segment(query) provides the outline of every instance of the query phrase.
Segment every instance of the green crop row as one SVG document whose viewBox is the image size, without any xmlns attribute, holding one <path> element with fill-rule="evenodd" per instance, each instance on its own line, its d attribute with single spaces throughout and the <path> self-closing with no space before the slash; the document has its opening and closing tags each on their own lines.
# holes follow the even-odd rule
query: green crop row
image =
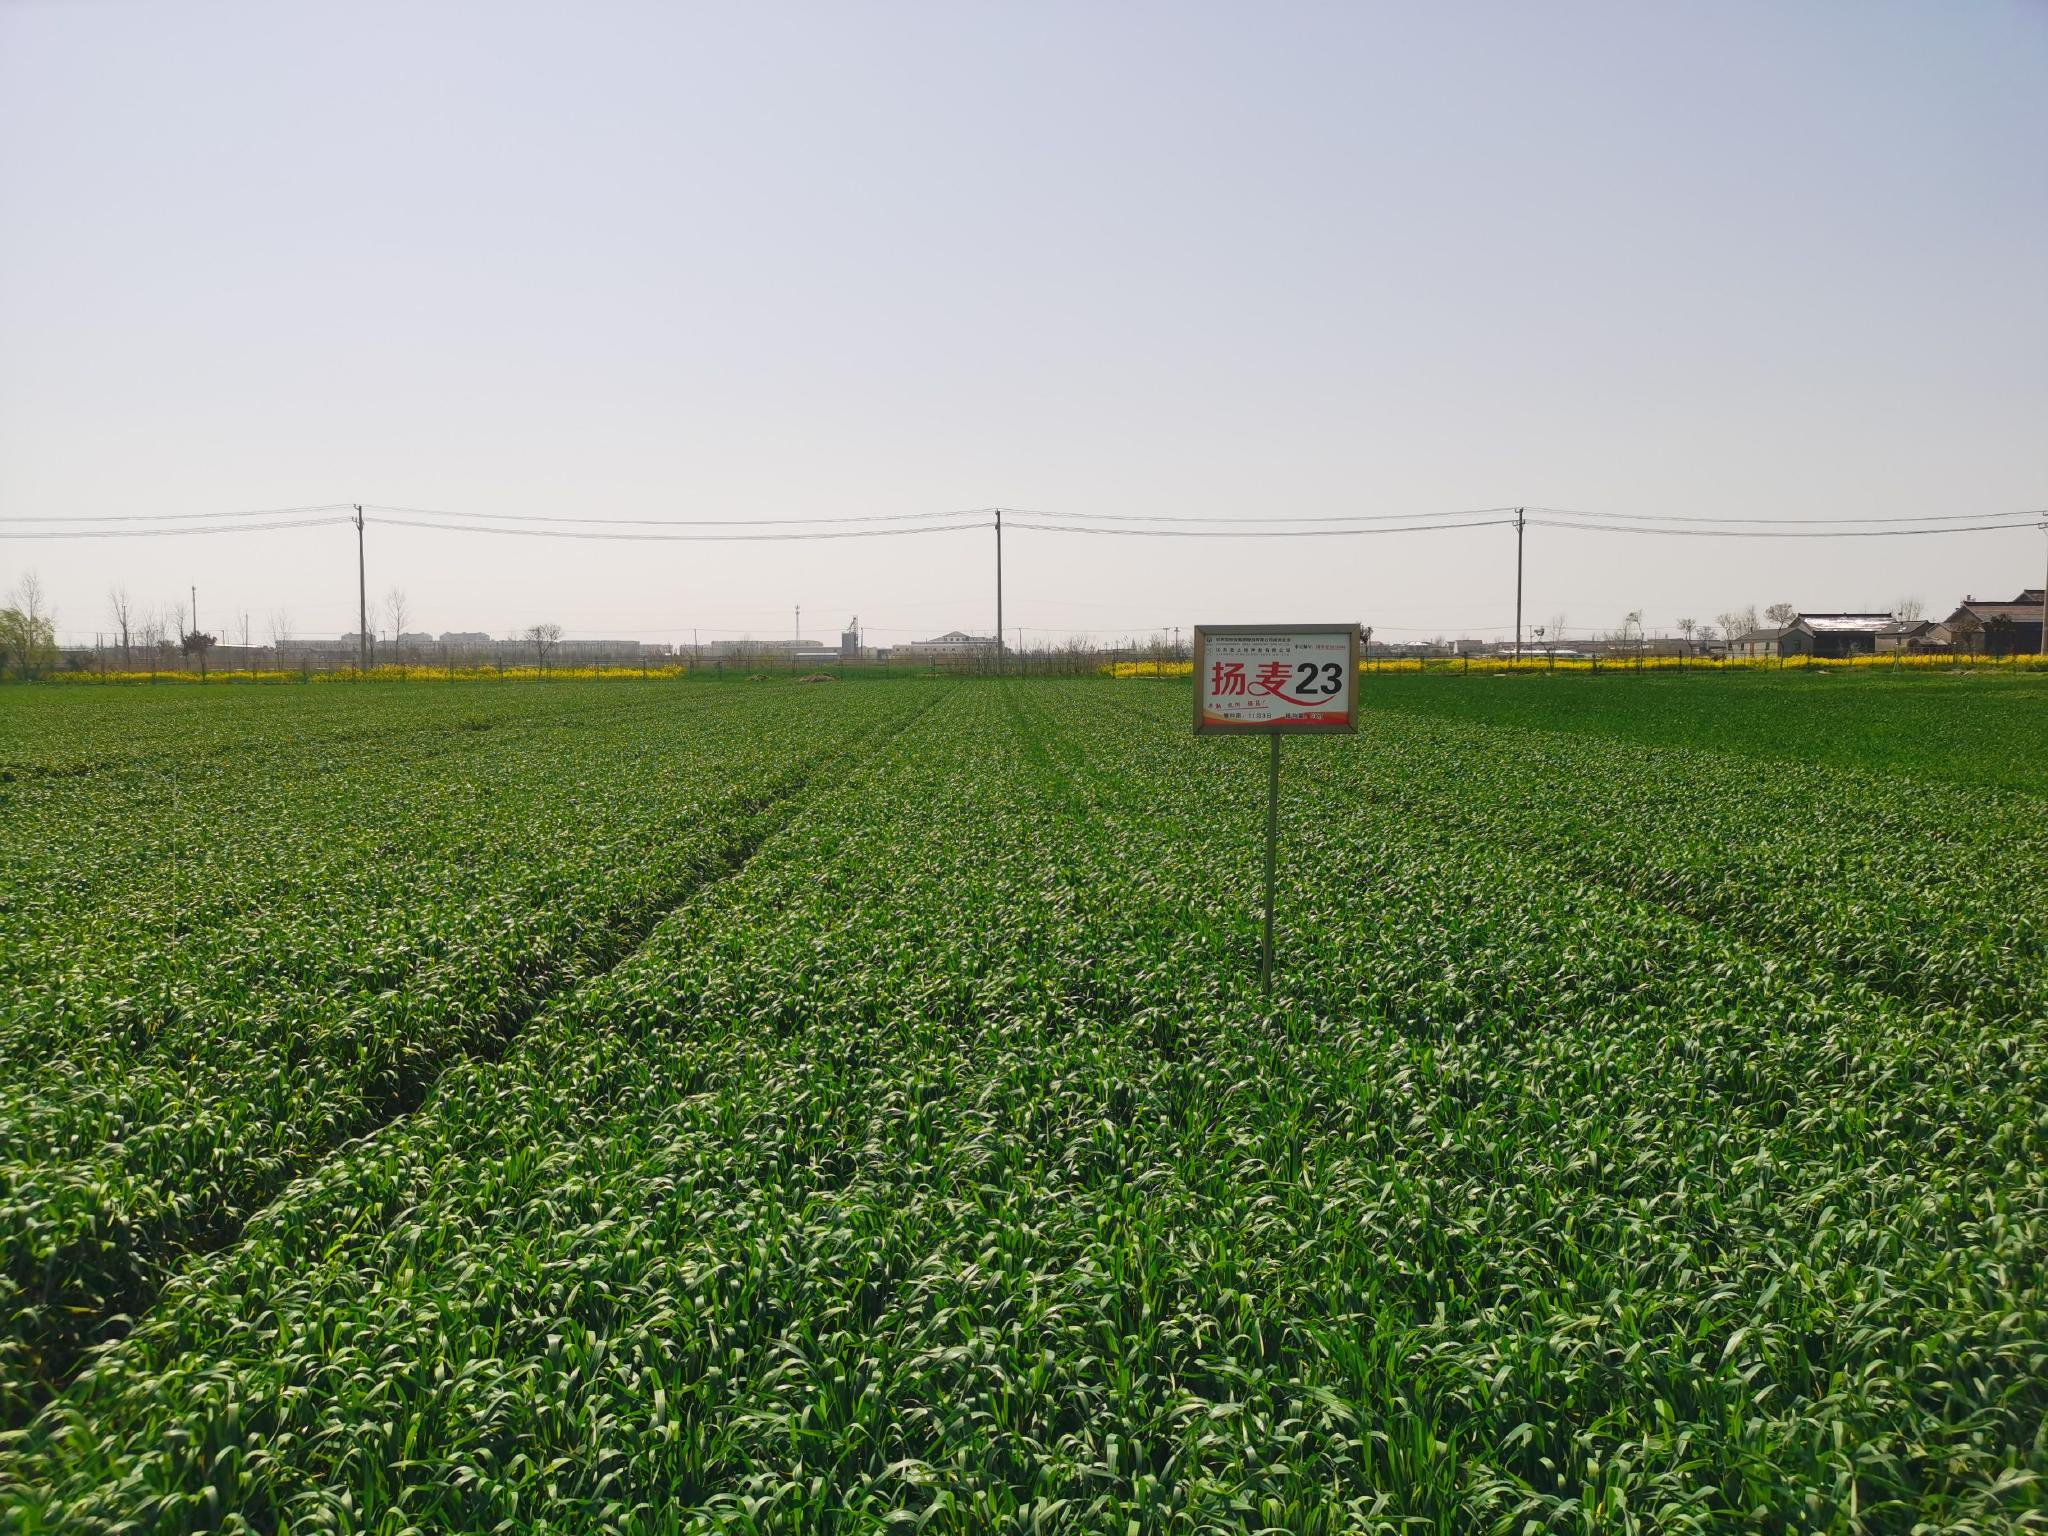
<svg viewBox="0 0 2048 1536">
<path fill-rule="evenodd" d="M 1735 933 L 1796 963 L 1820 963 L 1909 1002 L 2013 1021 L 2048 1018 L 2048 928 L 2038 894 L 2048 886 L 2048 819 L 2036 797 L 1793 770 L 1711 752 L 1652 748 L 1572 735 L 1410 718 L 1369 717 L 1356 750 L 1313 779 L 1313 793 L 1363 777 L 1377 806 L 1408 823 L 1403 835 L 1513 851 Z M 1163 730 L 1176 723 L 1174 710 L 1150 700 Z"/>
<path fill-rule="evenodd" d="M 11 937 L 0 946 L 0 1054 L 19 1064 L 0 1085 L 0 1405 L 17 1422 L 95 1341 L 120 1331 L 182 1255 L 231 1241 L 248 1215 L 337 1144 L 411 1108 L 451 1058 L 494 1050 L 552 995 L 611 964 L 688 891 L 728 869 L 789 813 L 822 761 L 910 715 L 914 699 L 797 700 L 770 710 L 745 694 L 706 699 L 662 691 L 573 697 L 539 713 L 485 695 L 452 714 L 414 709 L 396 726 L 353 698 L 294 741 L 271 733 L 259 758 L 230 739 L 184 739 L 182 757 L 135 749 L 18 783 L 9 849 Z M 99 706 L 136 717 L 150 702 L 115 699 Z"/>
<path fill-rule="evenodd" d="M 190 1258 L 129 1336 L 97 1354 L 12 1448 L 13 1512 L 20 1529 L 1118 1530 L 1985 1530 L 2041 1521 L 2048 1459 L 2048 1043 L 2030 1009 L 2039 952 L 1966 899 L 1970 881 L 2039 879 L 2041 850 L 2005 807 L 1860 781 L 1858 824 L 1826 818 L 1840 775 L 1784 771 L 1780 800 L 1667 798 L 1730 764 L 1470 727 L 1383 719 L 1356 740 L 1289 742 L 1279 995 L 1267 1006 L 1255 989 L 1262 744 L 1190 741 L 1176 699 L 1097 685 L 964 685 L 811 783 L 803 802 L 612 966 L 550 996 L 504 1049 L 450 1060 L 419 1107 L 319 1162 L 213 1255 Z M 1787 883 L 1835 897 L 1782 913 L 1821 935 L 1811 945 L 1747 912 Z M 1891 843 L 1929 852 L 1905 914 L 1869 897 L 1908 873 Z"/>
<path fill-rule="evenodd" d="M 2012 673 L 1884 665 L 1856 669 L 1824 666 L 1802 671 L 1757 670 L 1493 675 L 1489 668 L 1455 676 L 1369 673 L 1361 701 L 1371 710 L 1441 716 L 1542 730 L 1579 732 L 1661 746 L 1706 748 L 1721 757 L 1735 790 L 1775 779 L 1782 763 L 1840 770 L 1848 777 L 1836 793 L 1852 794 L 1873 776 L 2048 794 L 2048 668 Z"/>
</svg>

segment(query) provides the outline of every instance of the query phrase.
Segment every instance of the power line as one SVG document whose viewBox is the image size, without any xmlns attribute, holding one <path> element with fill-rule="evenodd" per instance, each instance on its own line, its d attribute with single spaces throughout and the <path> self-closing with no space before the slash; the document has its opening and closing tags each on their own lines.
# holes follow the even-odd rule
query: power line
<svg viewBox="0 0 2048 1536">
<path fill-rule="evenodd" d="M 1511 525 L 1513 519 L 1490 518 L 1471 521 L 1412 524 L 1392 526 L 1292 529 L 1226 530 L 1194 529 L 1150 529 L 1043 524 L 1013 521 L 1010 526 L 1058 533 L 1121 537 L 1182 538 L 1306 538 L 1380 535 L 1410 532 L 1430 532 L 1466 528 Z"/>
<path fill-rule="evenodd" d="M 593 516 L 435 509 L 387 504 L 366 504 L 370 509 L 407 516 L 473 522 L 557 523 L 574 526 L 723 527 L 790 526 L 836 526 L 922 522 L 994 516 L 999 510 L 1050 525 L 1131 524 L 1211 525 L 1255 524 L 1254 532 L 1266 532 L 1276 524 L 1344 525 L 1394 523 L 1433 527 L 1454 519 L 1459 524 L 1515 511 L 1514 506 L 1397 513 L 1191 515 L 1174 513 L 1110 513 L 986 507 L 917 512 L 765 518 L 706 518 Z M 1543 506 L 1528 509 L 1550 517 L 1596 522 L 1779 528 L 1789 525 L 1978 524 L 2007 519 L 2030 521 L 2046 515 L 2042 508 L 1970 513 L 1804 517 L 1720 516 L 1609 511 Z M 6 524 L 162 523 L 267 520 L 352 510 L 352 504 L 331 503 L 293 507 L 217 512 L 145 512 L 69 517 L 50 515 L 0 517 Z"/>
<path fill-rule="evenodd" d="M 421 517 L 497 522 L 562 523 L 583 526 L 700 526 L 841 525 L 902 522 L 990 516 L 995 508 L 975 508 L 913 513 L 770 518 L 685 518 L 581 517 L 564 514 L 533 514 L 455 511 L 367 503 L 369 510 Z"/>
<path fill-rule="evenodd" d="M 2044 513 L 2032 510 L 1954 514 L 1802 518 L 1732 517 L 1726 518 L 1678 514 L 1608 513 L 1533 506 L 1526 510 L 1574 520 L 1570 523 L 1551 521 L 1546 525 L 1595 527 L 1610 522 L 1667 526 L 1678 531 L 1714 532 L 1723 527 L 1729 536 L 1750 536 L 1750 524 L 1776 530 L 1791 525 L 1837 525 L 1912 524 L 1905 532 L 1949 532 L 1945 525 L 1970 524 L 1970 529 L 2026 526 Z M 1060 524 L 1015 522 L 1052 531 L 1120 532 L 1125 530 L 1087 527 L 1091 523 L 1160 522 L 1179 524 L 1268 524 L 1243 531 L 1243 536 L 1284 535 L 1291 531 L 1271 524 L 1329 524 L 1398 523 L 1405 526 L 1391 531 L 1424 530 L 1435 527 L 1487 526 L 1491 523 L 1513 524 L 1514 507 L 1438 513 L 1358 514 L 1330 517 L 1283 514 L 1269 520 L 1249 515 L 1221 517 L 1186 517 L 1162 514 L 1022 513 L 1025 518 L 1056 518 Z M 1657 532 L 1657 527 L 1614 527 L 1611 532 Z M 1800 536 L 1836 536 L 1824 531 Z"/>
<path fill-rule="evenodd" d="M 353 517 L 339 516 L 308 520 L 227 525 L 221 524 L 193 527 L 155 528 L 94 529 L 78 531 L 0 531 L 0 539 L 82 539 L 171 537 L 189 535 L 212 535 L 280 530 L 312 529 L 353 522 Z"/>
<path fill-rule="evenodd" d="M 737 526 L 887 523 L 990 515 L 994 508 L 953 509 L 929 512 L 777 518 L 674 518 L 584 517 L 560 514 L 483 513 L 368 503 L 368 510 L 447 519 L 639 526 Z M 271 518 L 330 512 L 353 512 L 353 503 L 331 503 L 311 506 L 224 512 L 157 512 L 75 516 L 42 515 L 0 517 L 0 524 L 156 523 Z"/>
<path fill-rule="evenodd" d="M 1984 531 L 2010 531 L 2025 525 L 2014 523 L 1983 523 L 1926 527 L 1870 529 L 1774 530 L 1746 528 L 1701 528 L 1666 526 L 1625 526 L 1531 518 L 1532 525 L 1552 528 L 1618 534 L 1671 537 L 1744 538 L 1794 538 L 1815 539 L 1926 536 L 1935 536 Z"/>
<path fill-rule="evenodd" d="M 1164 513 L 1073 513 L 1043 509 L 980 507 L 925 512 L 765 518 L 709 518 L 594 516 L 468 511 L 366 503 L 366 510 L 407 516 L 475 522 L 555 523 L 576 526 L 681 527 L 836 526 L 931 521 L 955 518 L 992 517 L 999 512 L 1066 523 L 1258 524 L 1428 522 L 1446 518 L 1484 517 L 1513 510 L 1509 507 L 1422 512 L 1341 514 L 1329 516 L 1304 514 L 1196 516 Z M 354 504 L 336 503 L 304 507 L 228 512 L 170 513 L 132 513 L 75 517 L 45 516 L 0 517 L 0 523 L 144 523 L 273 518 L 313 513 L 351 511 Z"/>
<path fill-rule="evenodd" d="M 1442 512 L 1364 513 L 1331 516 L 1283 514 L 1268 518 L 1255 514 L 1219 516 L 1197 516 L 1170 514 L 1075 513 L 1004 507 L 1003 511 L 1015 517 L 1048 518 L 1064 521 L 1121 523 L 1132 522 L 1180 524 L 1271 523 L 1347 523 L 1409 522 L 1443 518 L 1473 518 L 1507 514 L 1515 510 L 1511 505 L 1491 508 L 1447 510 Z"/>
<path fill-rule="evenodd" d="M 53 515 L 0 517 L 0 523 L 94 523 L 184 521 L 283 517 L 348 510 L 351 504 L 332 503 L 298 507 L 228 511 L 177 513 L 136 513 L 66 517 Z"/>
<path fill-rule="evenodd" d="M 560 514 L 454 512 L 372 505 L 370 511 L 408 515 L 371 517 L 376 523 L 435 531 L 596 540 L 758 542 L 859 538 L 967 531 L 988 527 L 998 508 L 831 517 L 747 519 L 581 518 Z M 1221 517 L 1162 514 L 1012 512 L 1011 527 L 1060 534 L 1162 538 L 1265 538 L 1352 537 L 1513 525 L 1512 508 L 1435 513 L 1280 516 L 1268 522 L 1249 515 Z M 1711 518 L 1686 515 L 1590 512 L 1543 507 L 1530 524 L 1566 530 L 1674 537 L 1757 538 L 1851 538 L 1924 536 L 2025 528 L 2041 511 L 1842 518 Z M 344 503 L 220 513 L 126 514 L 72 518 L 6 516 L 0 524 L 61 525 L 0 529 L 0 539 L 155 537 L 312 529 L 354 520 L 321 514 L 353 510 Z M 624 528 L 758 528 L 789 528 L 788 532 L 623 532 Z M 145 524 L 141 526 L 76 527 L 85 524 Z"/>
<path fill-rule="evenodd" d="M 642 533 L 574 528 L 503 527 L 480 524 L 447 524 L 381 516 L 370 521 L 383 526 L 400 526 L 458 533 L 613 541 L 709 542 L 800 541 L 900 536 L 963 531 L 984 531 L 988 525 L 980 523 L 960 523 L 951 525 L 832 530 L 758 534 L 728 533 Z"/>
<path fill-rule="evenodd" d="M 2039 510 L 1957 514 L 1918 514 L 1899 516 L 1801 517 L 1714 517 L 1678 514 L 1652 514 L 1590 511 L 1567 508 L 1531 506 L 1528 510 L 1557 517 L 1660 523 L 1713 524 L 1761 524 L 1774 527 L 1797 524 L 1905 524 L 1970 522 L 1988 518 L 2030 519 L 2045 515 Z"/>
</svg>

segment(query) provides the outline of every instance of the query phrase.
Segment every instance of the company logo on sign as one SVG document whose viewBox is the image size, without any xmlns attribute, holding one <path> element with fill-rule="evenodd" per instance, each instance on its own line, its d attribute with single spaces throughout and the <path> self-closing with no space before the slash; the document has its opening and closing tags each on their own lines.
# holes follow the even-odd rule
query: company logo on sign
<svg viewBox="0 0 2048 1536">
<path fill-rule="evenodd" d="M 1201 732 L 1258 731 L 1347 731 L 1355 729 L 1355 689 L 1358 642 L 1357 626 L 1196 626 L 1195 635 L 1196 731 Z"/>
</svg>

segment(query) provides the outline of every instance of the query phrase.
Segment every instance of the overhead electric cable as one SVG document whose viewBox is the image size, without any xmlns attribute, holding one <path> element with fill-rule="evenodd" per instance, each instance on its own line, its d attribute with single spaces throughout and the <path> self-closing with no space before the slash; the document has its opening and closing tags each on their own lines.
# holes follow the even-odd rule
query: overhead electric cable
<svg viewBox="0 0 2048 1536">
<path fill-rule="evenodd" d="M 264 531 L 312 529 L 352 522 L 349 517 L 328 517 L 299 521 L 164 528 L 91 529 L 78 531 L 0 531 L 0 539 L 49 539 L 144 538 L 227 534 Z"/>
<path fill-rule="evenodd" d="M 1472 527 L 1512 526 L 1512 519 L 1488 518 L 1472 521 L 1386 526 L 1300 529 L 1221 530 L 1183 528 L 1153 529 L 1094 527 L 1013 522 L 1007 526 L 1058 533 L 1119 537 L 1189 538 L 1308 538 L 1382 535 L 1407 532 L 1430 532 Z"/>
<path fill-rule="evenodd" d="M 476 524 L 435 523 L 402 518 L 381 517 L 369 519 L 374 525 L 407 527 L 459 533 L 611 541 L 711 542 L 798 541 L 902 536 L 963 531 L 986 532 L 987 524 L 969 523 L 935 526 L 856 529 L 757 534 L 733 533 L 640 533 L 590 529 L 505 527 Z"/>
<path fill-rule="evenodd" d="M 1414 522 L 1428 519 L 1487 517 L 1513 512 L 1512 506 L 1448 510 L 1442 512 L 1364 513 L 1327 516 L 1280 514 L 1269 517 L 1257 514 L 1221 516 L 1196 516 L 1173 514 L 1066 513 L 1004 507 L 1003 512 L 1014 517 L 1054 519 L 1064 521 L 1125 523 L 1134 522 L 1185 524 L 1270 523 L 1316 523 Z"/>
<path fill-rule="evenodd" d="M 1527 510 L 1531 513 L 1562 517 L 1655 523 L 1758 524 L 1773 526 L 1808 524 L 1932 524 L 1980 521 L 1989 518 L 2033 519 L 2044 515 L 2040 510 L 1958 514 L 1919 514 L 1899 516 L 1799 517 L 1716 517 L 1676 514 L 1653 514 L 1591 511 L 1531 505 Z"/>
<path fill-rule="evenodd" d="M 350 504 L 331 503 L 296 507 L 221 512 L 161 513 L 135 513 L 70 517 L 57 515 L 0 517 L 0 523 L 64 523 L 165 522 L 282 517 L 347 510 Z"/>
<path fill-rule="evenodd" d="M 1664 526 L 1629 526 L 1530 518 L 1530 526 L 1603 533 L 1671 537 L 1747 538 L 1847 538 L 1933 536 L 1982 531 L 2008 531 L 2024 525 L 2009 523 L 1984 523 L 1927 527 L 1870 529 L 1776 530 L 1752 528 L 1707 528 Z"/>
<path fill-rule="evenodd" d="M 380 524 L 446 531 L 596 539 L 700 539 L 714 541 L 796 541 L 987 529 L 995 507 L 929 512 L 774 518 L 645 518 L 453 511 L 366 504 Z M 1133 537 L 1283 538 L 1358 536 L 1513 525 L 1510 507 L 1458 511 L 1329 515 L 1219 515 L 1080 513 L 1008 509 L 1013 527 L 1035 531 Z M 2042 511 L 1799 518 L 1734 517 L 1589 511 L 1531 506 L 1528 524 L 1558 529 L 1648 535 L 1737 538 L 1844 538 L 1918 536 L 2031 527 Z M 268 531 L 323 527 L 346 519 L 319 515 L 353 510 L 347 504 L 331 503 L 295 508 L 217 512 L 0 517 L 0 538 L 107 538 Z M 787 532 L 641 534 L 613 531 L 628 528 L 765 528 L 791 529 Z"/>
<path fill-rule="evenodd" d="M 774 518 L 693 518 L 581 517 L 564 514 L 536 514 L 453 511 L 365 503 L 368 511 L 395 513 L 408 516 L 498 522 L 560 523 L 581 526 L 728 526 L 741 527 L 818 524 L 836 526 L 857 524 L 910 522 L 992 515 L 994 508 L 978 508 L 912 513 Z"/>
</svg>

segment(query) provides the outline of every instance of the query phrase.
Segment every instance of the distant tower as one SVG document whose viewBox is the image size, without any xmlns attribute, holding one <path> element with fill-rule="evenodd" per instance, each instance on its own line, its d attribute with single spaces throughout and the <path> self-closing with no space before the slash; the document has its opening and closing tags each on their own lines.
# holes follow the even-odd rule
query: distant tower
<svg viewBox="0 0 2048 1536">
<path fill-rule="evenodd" d="M 855 615 L 842 632 L 840 639 L 840 656 L 843 661 L 859 660 L 860 651 L 859 619 Z"/>
</svg>

